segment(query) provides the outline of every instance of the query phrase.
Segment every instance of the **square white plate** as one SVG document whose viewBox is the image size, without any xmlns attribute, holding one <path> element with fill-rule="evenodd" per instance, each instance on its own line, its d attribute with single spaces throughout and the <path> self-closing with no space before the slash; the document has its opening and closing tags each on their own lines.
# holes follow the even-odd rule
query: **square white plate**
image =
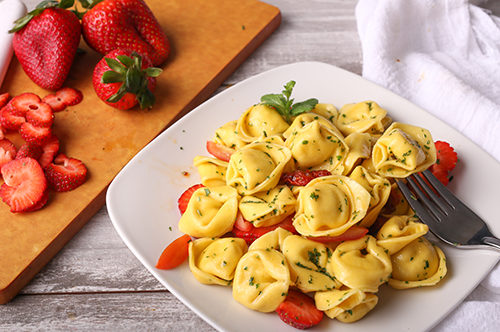
<svg viewBox="0 0 500 332">
<path fill-rule="evenodd" d="M 163 271 L 153 267 L 165 246 L 180 235 L 177 226 L 180 215 L 177 208 L 177 199 L 186 188 L 200 181 L 191 162 L 196 155 L 208 155 L 205 149 L 205 141 L 212 138 L 216 129 L 228 121 L 237 119 L 249 106 L 259 102 L 263 94 L 280 92 L 284 84 L 290 80 L 297 81 L 292 97 L 298 101 L 314 97 L 320 101 L 340 107 L 346 103 L 374 100 L 387 110 L 392 119 L 428 128 L 436 140 L 446 140 L 454 146 L 459 155 L 460 161 L 454 173 L 456 178 L 450 184 L 451 189 L 485 220 L 496 235 L 500 235 L 500 221 L 498 214 L 500 179 L 500 165 L 489 155 L 461 134 L 430 114 L 391 92 L 349 72 L 327 64 L 314 62 L 302 62 L 279 67 L 248 79 L 230 88 L 202 104 L 165 131 L 135 156 L 114 179 L 107 192 L 107 207 L 114 226 L 125 243 L 150 272 L 172 293 L 215 328 L 227 331 L 296 331 L 291 327 L 281 322 L 276 314 L 264 314 L 250 310 L 233 300 L 230 287 L 201 285 L 192 275 L 186 262 L 175 270 Z M 387 286 L 381 286 L 378 305 L 364 319 L 352 324 L 345 324 L 326 318 L 312 330 L 323 331 L 422 331 L 434 326 L 468 295 L 485 276 L 499 259 L 498 253 L 486 249 L 460 250 L 441 244 L 447 257 L 449 271 L 447 277 L 436 287 L 397 291 Z M 190 176 L 183 176 L 182 171 L 188 171 Z"/>
</svg>

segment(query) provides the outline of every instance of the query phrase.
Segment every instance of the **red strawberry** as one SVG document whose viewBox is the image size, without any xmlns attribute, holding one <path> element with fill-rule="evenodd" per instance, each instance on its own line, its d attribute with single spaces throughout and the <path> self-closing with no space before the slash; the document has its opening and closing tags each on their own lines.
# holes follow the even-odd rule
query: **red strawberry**
<svg viewBox="0 0 500 332">
<path fill-rule="evenodd" d="M 448 175 L 448 171 L 447 171 L 443 168 L 438 167 L 436 168 L 432 168 L 431 166 L 431 171 L 434 176 L 444 185 L 448 185 L 449 181 Z"/>
<path fill-rule="evenodd" d="M 251 223 L 245 220 L 240 213 L 239 213 L 232 231 L 233 234 L 237 237 L 244 239 L 249 246 L 252 243 L 257 239 L 263 235 L 280 227 L 293 233 L 298 234 L 293 224 L 293 218 L 291 215 L 279 223 L 271 226 L 261 227 L 256 227 Z"/>
<path fill-rule="evenodd" d="M 11 113 L 15 114 L 19 117 L 24 115 L 26 120 L 36 126 L 45 127 L 50 127 L 52 124 L 54 119 L 53 112 L 50 106 L 42 101 L 38 96 L 32 93 L 24 93 L 13 98 L 9 103 L 9 107 L 13 109 Z"/>
<path fill-rule="evenodd" d="M 41 199 L 35 204 L 31 207 L 23 211 L 24 212 L 30 212 L 38 210 L 45 206 L 48 201 L 49 195 L 49 191 L 50 190 L 46 189 L 43 194 Z"/>
<path fill-rule="evenodd" d="M 33 143 L 41 145 L 45 143 L 52 136 L 52 132 L 50 127 L 38 127 L 28 122 L 24 122 L 19 130 L 21 136 L 26 142 Z"/>
<path fill-rule="evenodd" d="M 33 143 L 24 143 L 18 150 L 16 155 L 16 159 L 20 159 L 22 158 L 29 157 L 33 159 L 38 160 L 42 154 L 43 151 L 41 146 Z"/>
<path fill-rule="evenodd" d="M 83 98 L 82 94 L 79 90 L 72 88 L 66 87 L 59 90 L 55 93 L 45 96 L 42 101 L 50 105 L 54 112 L 59 112 L 63 110 L 68 106 L 72 106 L 77 104 L 81 102 Z"/>
<path fill-rule="evenodd" d="M 41 146 L 42 150 L 42 153 L 38 160 L 42 168 L 44 168 L 53 162 L 54 158 L 59 150 L 59 142 L 58 138 L 54 135 L 51 136 L 51 137 L 47 139 L 45 143 Z"/>
<path fill-rule="evenodd" d="M 320 323 L 323 317 L 324 313 L 316 308 L 314 301 L 312 298 L 301 292 L 290 289 L 286 298 L 278 307 L 276 310 L 281 320 L 295 328 L 302 329 L 306 329 L 311 327 Z"/>
<path fill-rule="evenodd" d="M 13 47 L 16 55 L 23 69 L 33 82 L 43 88 L 56 90 L 61 87 L 67 77 L 75 56 L 80 39 L 81 31 L 80 23 L 76 15 L 71 11 L 64 9 L 73 6 L 74 0 L 58 2 L 44 1 L 35 9 L 15 22 L 15 27 L 8 32 L 15 32 L 13 39 Z"/>
<path fill-rule="evenodd" d="M 437 155 L 437 160 L 433 167 L 443 168 L 445 170 L 449 172 L 454 169 L 458 160 L 457 154 L 454 150 L 449 143 L 442 141 L 436 141 L 435 144 Z"/>
<path fill-rule="evenodd" d="M 188 204 L 191 197 L 196 190 L 202 187 L 205 187 L 201 184 L 196 184 L 187 189 L 180 197 L 178 200 L 178 207 L 182 215 L 186 210 Z"/>
<path fill-rule="evenodd" d="M 229 162 L 231 156 L 235 151 L 235 150 L 218 143 L 209 140 L 206 144 L 206 148 L 209 153 L 218 159 L 224 161 Z"/>
<path fill-rule="evenodd" d="M 2 166 L 14 159 L 15 159 L 16 155 L 16 149 L 14 145 L 11 141 L 6 138 L 2 139 L 0 139 L 0 171 L 2 168 Z"/>
<path fill-rule="evenodd" d="M 5 130 L 9 130 L 18 131 L 22 124 L 26 122 L 25 115 L 17 111 L 11 107 L 11 103 L 9 103 L 0 110 L 0 123 Z"/>
<path fill-rule="evenodd" d="M 45 168 L 45 172 L 47 180 L 56 191 L 61 192 L 73 190 L 85 182 L 87 174 L 87 169 L 83 163 L 79 159 L 69 158 L 63 154 L 59 154 L 55 159 L 53 163 L 51 163 Z"/>
<path fill-rule="evenodd" d="M 145 3 L 141 0 L 105 0 L 98 3 L 85 14 L 82 19 L 83 35 L 87 43 L 98 52 L 104 55 L 116 49 L 129 49 L 148 56 L 156 67 L 161 64 L 168 58 L 170 50 L 169 42 L 161 27 L 151 11 Z M 82 1 L 85 8 L 85 2 Z"/>
<path fill-rule="evenodd" d="M 160 68 L 151 67 L 151 62 L 146 56 L 142 56 L 132 51 L 117 49 L 106 55 L 96 66 L 93 73 L 93 85 L 98 97 L 107 103 L 107 104 L 119 109 L 130 109 L 139 103 L 141 108 L 151 108 L 155 100 L 153 93 L 156 83 L 156 78 L 161 72 Z"/>
<path fill-rule="evenodd" d="M 2 127 L 1 122 L 0 120 L 0 138 L 0 139 L 4 139 L 5 137 L 5 132 L 6 130 Z M 1 108 L 0 110 L 0 118 L 1 120 Z"/>
<path fill-rule="evenodd" d="M 332 174 L 326 170 L 308 171 L 310 170 L 297 170 L 290 173 L 286 173 L 282 174 L 280 181 L 286 184 L 296 186 L 304 186 L 308 184 L 312 180 L 317 177 L 327 176 Z"/>
<path fill-rule="evenodd" d="M 8 93 L 2 93 L 4 94 L 0 94 L 0 108 L 1 108 L 6 105 L 10 98 L 10 94 Z"/>
<path fill-rule="evenodd" d="M 12 212 L 20 212 L 32 210 L 34 207 L 38 207 L 40 203 L 44 198 L 47 186 L 47 182 L 42 169 L 36 160 L 29 158 L 23 158 L 14 160 L 4 165 L 1 170 L 2 175 L 5 182 L 0 188 L 0 196 L 4 202 L 10 206 Z"/>
</svg>

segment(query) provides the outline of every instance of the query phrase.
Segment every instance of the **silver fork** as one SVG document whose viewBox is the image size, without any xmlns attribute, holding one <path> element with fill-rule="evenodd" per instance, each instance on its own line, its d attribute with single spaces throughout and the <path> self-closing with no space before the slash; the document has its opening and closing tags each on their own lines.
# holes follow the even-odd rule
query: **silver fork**
<svg viewBox="0 0 500 332">
<path fill-rule="evenodd" d="M 427 224 L 432 233 L 445 242 L 452 245 L 463 248 L 472 248 L 485 245 L 500 249 L 500 240 L 491 233 L 484 221 L 454 195 L 428 170 L 421 173 L 428 182 L 424 181 L 422 177 L 417 174 L 412 175 L 407 178 L 407 183 L 401 179 L 395 180 L 403 195 L 422 222 Z"/>
</svg>

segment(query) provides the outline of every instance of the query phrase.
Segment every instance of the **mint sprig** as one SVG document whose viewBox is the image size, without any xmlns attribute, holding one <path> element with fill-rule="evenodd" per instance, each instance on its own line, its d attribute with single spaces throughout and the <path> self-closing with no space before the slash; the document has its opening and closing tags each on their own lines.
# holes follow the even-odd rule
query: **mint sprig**
<svg viewBox="0 0 500 332">
<path fill-rule="evenodd" d="M 269 106 L 273 108 L 289 123 L 291 123 L 293 117 L 306 112 L 311 111 L 315 107 L 318 102 L 317 98 L 311 98 L 301 102 L 294 103 L 294 99 L 290 98 L 294 87 L 296 82 L 292 80 L 284 85 L 284 89 L 281 94 L 267 94 L 261 97 L 261 103 L 265 105 Z"/>
</svg>

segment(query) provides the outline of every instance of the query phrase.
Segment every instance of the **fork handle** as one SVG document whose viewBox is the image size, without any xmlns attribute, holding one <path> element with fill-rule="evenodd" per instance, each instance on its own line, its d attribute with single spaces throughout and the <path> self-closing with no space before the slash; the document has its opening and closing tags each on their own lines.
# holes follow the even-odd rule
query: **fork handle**
<svg viewBox="0 0 500 332">
<path fill-rule="evenodd" d="M 498 249 L 500 249 L 500 239 L 493 237 L 487 236 L 482 238 L 482 242 L 487 245 L 494 247 Z"/>
</svg>

